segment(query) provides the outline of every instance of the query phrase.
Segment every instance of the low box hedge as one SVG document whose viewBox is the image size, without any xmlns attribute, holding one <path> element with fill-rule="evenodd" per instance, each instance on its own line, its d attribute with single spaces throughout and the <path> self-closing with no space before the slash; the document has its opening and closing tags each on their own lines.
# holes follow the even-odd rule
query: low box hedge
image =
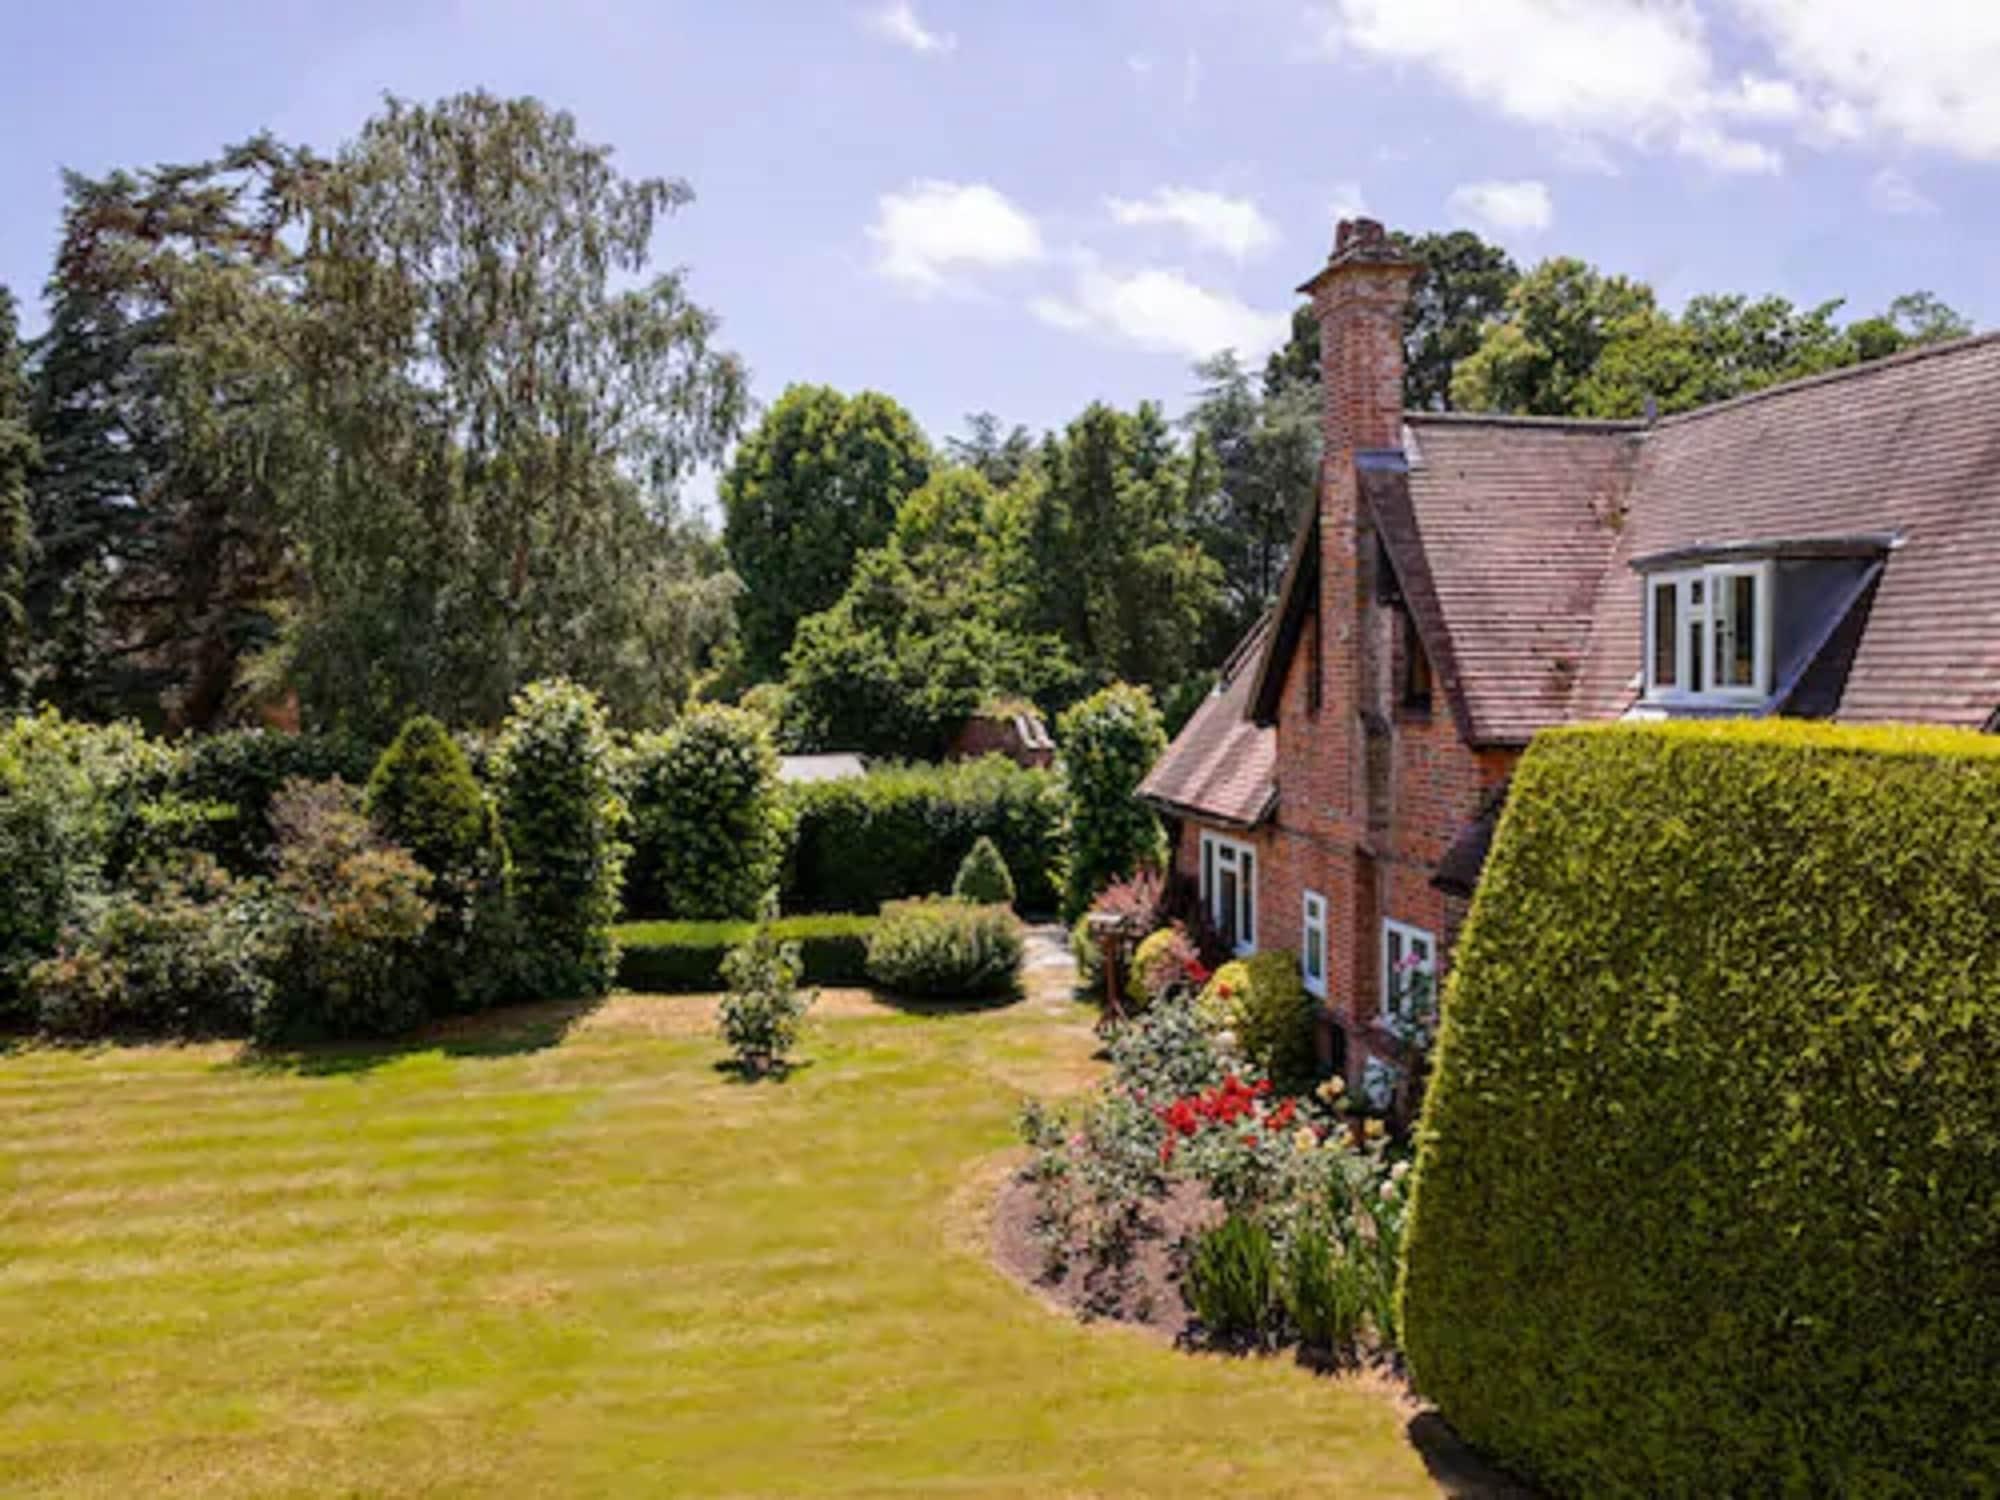
<svg viewBox="0 0 2000 1500">
<path fill-rule="evenodd" d="M 625 924 L 613 929 L 620 948 L 618 983 L 625 989 L 666 993 L 710 992 L 725 988 L 719 972 L 722 959 L 730 949 L 748 938 L 756 925 L 750 922 L 650 921 Z M 780 940 L 799 943 L 805 983 L 833 985 L 866 985 L 867 940 L 877 920 L 873 915 L 822 914 L 782 917 L 776 925 Z"/>
<path fill-rule="evenodd" d="M 1539 737 L 1522 762 L 1456 958 L 1425 1117 L 1402 1290 L 1406 1348 L 1417 1383 L 1465 1437 L 1558 1495 L 1921 1495 L 1992 1493 L 2000 1465 L 2000 840 L 2000 741 L 1965 733 L 1740 722 L 1567 730 Z"/>
</svg>

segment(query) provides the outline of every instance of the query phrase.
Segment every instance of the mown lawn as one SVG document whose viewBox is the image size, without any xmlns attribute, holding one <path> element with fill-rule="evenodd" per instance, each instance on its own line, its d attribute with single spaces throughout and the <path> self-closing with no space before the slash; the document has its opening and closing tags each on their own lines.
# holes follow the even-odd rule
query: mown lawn
<svg viewBox="0 0 2000 1500">
<path fill-rule="evenodd" d="M 1366 1383 L 1314 1377 L 1291 1363 L 1187 1356 L 1123 1328 L 1076 1326 L 991 1268 L 979 1245 L 979 1208 L 1023 1090 L 1060 1094 L 1089 1077 L 1090 1034 L 1072 1010 L 1044 999 L 971 1015 L 916 1015 L 834 995 L 807 1035 L 808 1066 L 780 1085 L 745 1086 L 718 1072 L 701 1000 L 625 998 L 580 1015 L 548 1007 L 416 1048 L 340 1052 L 248 1067 L 231 1047 L 12 1052 L 0 1063 L 0 1492 L 45 1495 L 1419 1495 L 1436 1493 L 1389 1398 Z"/>
</svg>

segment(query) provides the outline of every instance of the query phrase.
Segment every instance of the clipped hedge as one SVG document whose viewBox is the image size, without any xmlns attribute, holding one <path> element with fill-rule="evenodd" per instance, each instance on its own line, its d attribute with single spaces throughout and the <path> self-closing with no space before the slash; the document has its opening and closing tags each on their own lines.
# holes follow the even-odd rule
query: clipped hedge
<svg viewBox="0 0 2000 1500">
<path fill-rule="evenodd" d="M 1064 848 L 1065 810 L 1061 781 L 1054 772 L 1020 767 L 998 755 L 976 761 L 877 768 L 864 776 L 787 787 L 797 831 L 783 899 L 787 909 L 873 912 L 886 901 L 951 890 L 960 864 L 982 836 L 992 839 L 1014 881 L 1019 909 L 1032 912 L 1053 910 L 1058 900 L 1057 878 Z"/>
<path fill-rule="evenodd" d="M 1424 1124 L 1402 1292 L 1407 1349 L 1418 1384 L 1465 1437 L 1560 1495 L 1865 1494 L 1876 1497 L 1990 1493 L 2000 1463 L 2000 1111 L 2000 742 L 1965 733 L 1739 722 L 1572 730 L 1543 735 L 1523 760 L 1457 956 Z"/>
<path fill-rule="evenodd" d="M 654 921 L 624 924 L 613 930 L 621 950 L 617 982 L 626 989 L 664 993 L 708 992 L 722 989 L 721 963 L 728 952 L 754 934 L 755 921 Z M 779 918 L 772 929 L 778 941 L 799 944 L 805 983 L 856 986 L 867 984 L 866 953 L 868 936 L 877 922 L 873 915 L 831 914 Z"/>
</svg>

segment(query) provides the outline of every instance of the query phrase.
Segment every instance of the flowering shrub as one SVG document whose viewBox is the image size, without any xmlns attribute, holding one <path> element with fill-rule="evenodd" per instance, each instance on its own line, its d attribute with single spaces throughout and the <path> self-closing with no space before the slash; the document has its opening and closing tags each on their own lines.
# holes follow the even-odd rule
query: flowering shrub
<svg viewBox="0 0 2000 1500">
<path fill-rule="evenodd" d="M 776 935 L 777 901 L 774 893 L 765 897 L 758 925 L 748 940 L 730 951 L 722 962 L 722 976 L 729 989 L 717 1012 L 721 1034 L 743 1072 L 755 1078 L 783 1067 L 798 1035 L 799 1026 L 817 994 L 798 989 L 802 966 L 799 943 L 781 941 Z"/>
<path fill-rule="evenodd" d="M 1184 996 L 1171 996 L 1113 1032 L 1108 1049 L 1119 1089 L 1152 1109 L 1219 1083 L 1227 1069 L 1223 1058 L 1192 1002 Z"/>
<path fill-rule="evenodd" d="M 1127 998 L 1134 1008 L 1143 1010 L 1171 993 L 1183 989 L 1196 994 L 1210 977 L 1185 929 L 1178 924 L 1172 924 L 1148 935 L 1138 945 L 1127 979 Z"/>
</svg>

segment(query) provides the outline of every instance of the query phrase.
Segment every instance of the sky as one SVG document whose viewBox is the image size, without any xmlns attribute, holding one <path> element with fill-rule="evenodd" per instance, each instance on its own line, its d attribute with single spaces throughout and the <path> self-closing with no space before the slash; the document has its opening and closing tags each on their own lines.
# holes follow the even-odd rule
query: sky
<svg viewBox="0 0 2000 1500">
<path fill-rule="evenodd" d="M 1037 430 L 1065 422 L 1092 399 L 1185 407 L 1195 359 L 1226 345 L 1255 361 L 1283 335 L 1297 285 L 1325 259 L 1337 218 L 1360 211 L 1410 231 L 1472 226 L 1527 262 L 1567 253 L 1651 282 L 1671 306 L 1700 291 L 1778 292 L 1804 304 L 1841 296 L 1859 316 L 1916 287 L 1935 291 L 1985 329 L 2000 316 L 2000 5 L 1990 0 L 1082 0 L 342 0 L 0 0 L 0 278 L 32 305 L 56 239 L 63 167 L 86 173 L 202 157 L 261 128 L 331 152 L 390 94 L 426 100 L 477 86 L 565 107 L 628 174 L 684 177 L 697 197 L 659 231 L 657 260 L 688 268 L 693 296 L 716 312 L 765 403 L 796 381 L 888 391 L 940 442 L 981 409 Z"/>
</svg>

